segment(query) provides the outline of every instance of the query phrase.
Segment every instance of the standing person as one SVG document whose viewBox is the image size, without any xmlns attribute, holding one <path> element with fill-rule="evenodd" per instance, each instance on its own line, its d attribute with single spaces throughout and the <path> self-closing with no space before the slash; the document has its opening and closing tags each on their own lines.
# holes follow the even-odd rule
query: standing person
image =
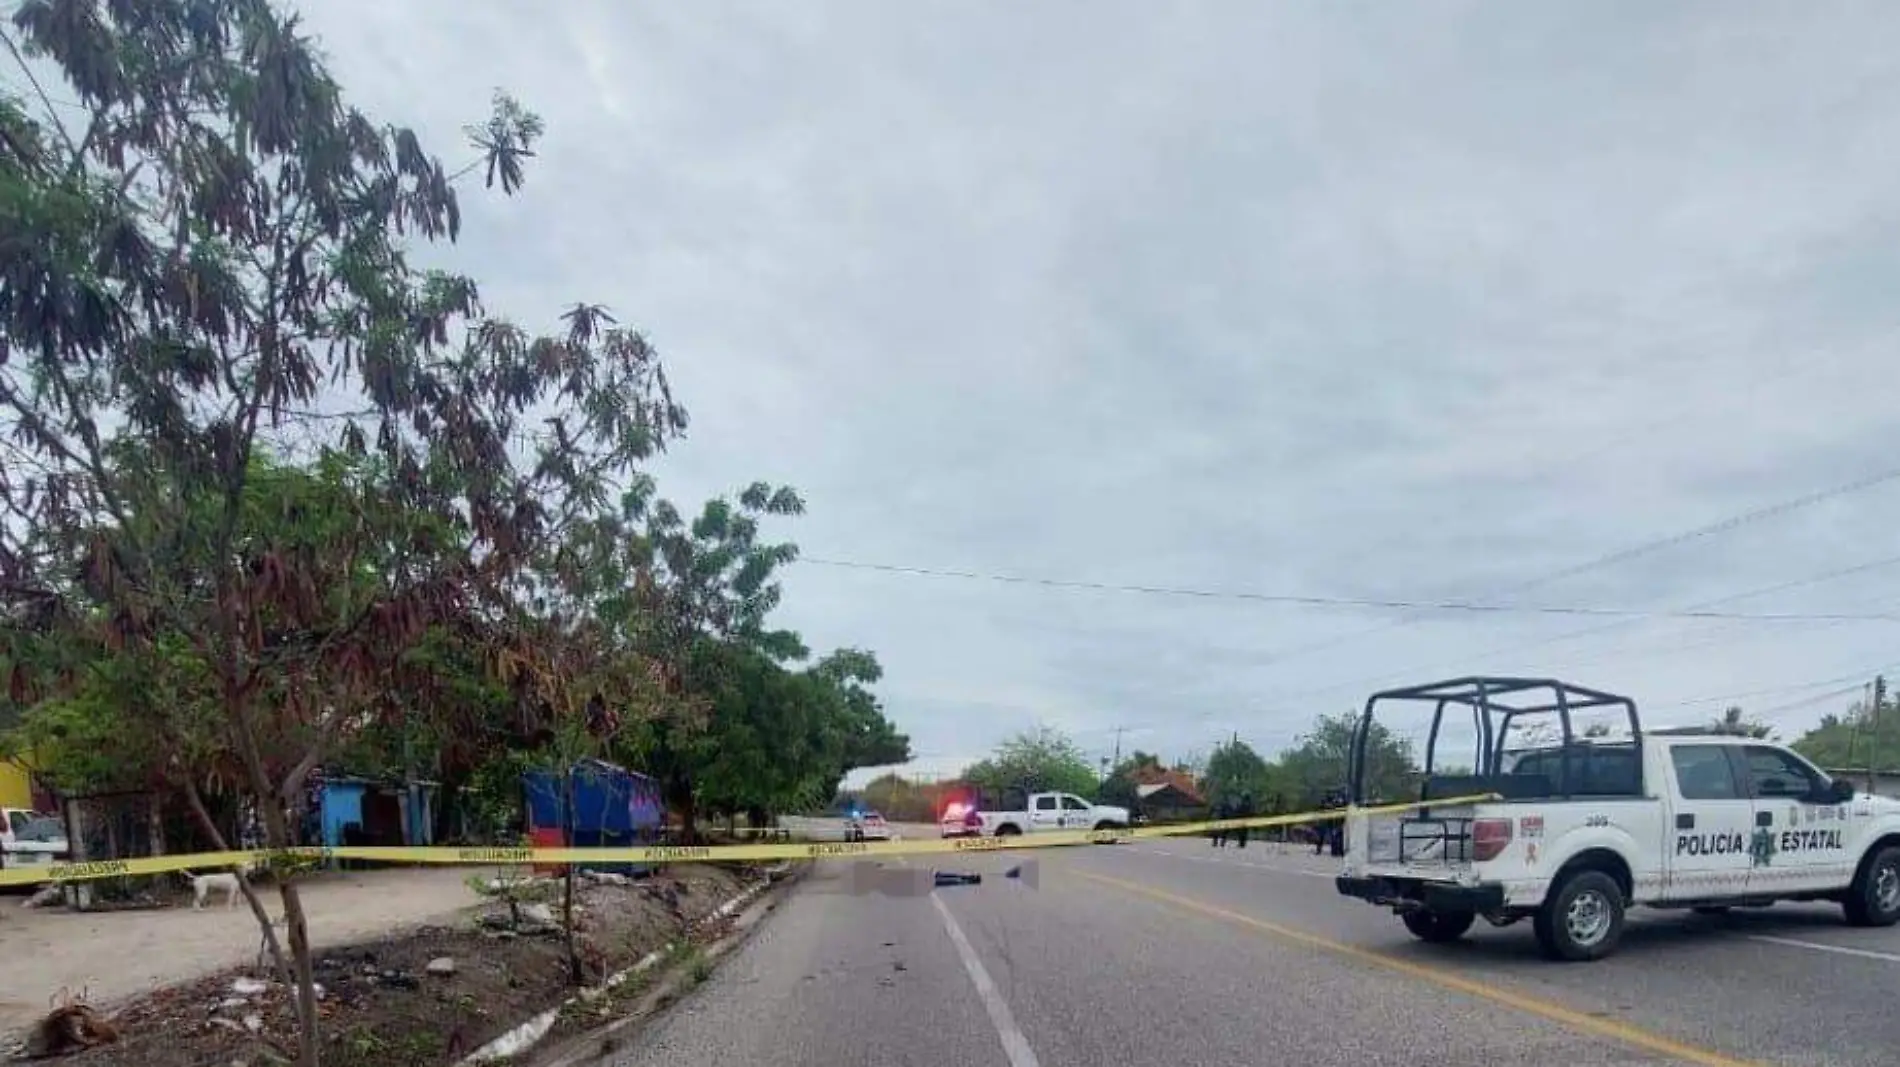
<svg viewBox="0 0 1900 1067">
<path fill-rule="evenodd" d="M 1330 820 L 1321 820 L 1309 824 L 1313 835 L 1316 856 L 1324 854 L 1331 839 L 1332 824 Z M 1336 796 L 1332 791 L 1321 796 L 1319 806 L 1322 811 L 1329 810 L 1335 807 Z"/>
<path fill-rule="evenodd" d="M 1249 791 L 1241 793 L 1234 818 L 1250 818 L 1255 814 L 1253 794 Z M 1248 843 L 1249 828 L 1243 826 L 1236 829 L 1237 841 L 1237 847 L 1244 849 Z"/>
<path fill-rule="evenodd" d="M 1217 821 L 1226 819 L 1230 817 L 1231 805 L 1230 801 L 1224 797 L 1215 801 L 1210 812 L 1213 819 Z M 1211 840 L 1213 847 L 1219 848 L 1226 845 L 1230 832 L 1218 827 L 1211 832 Z"/>
<path fill-rule="evenodd" d="M 1331 854 L 1335 857 L 1344 857 L 1344 822 L 1343 818 L 1329 820 L 1324 824 L 1321 840 L 1323 850 L 1329 846 Z M 1337 790 L 1328 794 L 1323 805 L 1327 809 L 1336 811 L 1348 807 L 1346 790 Z"/>
</svg>

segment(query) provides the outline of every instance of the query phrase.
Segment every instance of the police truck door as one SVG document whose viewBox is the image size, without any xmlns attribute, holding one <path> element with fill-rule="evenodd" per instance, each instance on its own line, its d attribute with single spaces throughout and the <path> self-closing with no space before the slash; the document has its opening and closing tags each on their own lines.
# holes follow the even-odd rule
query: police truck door
<svg viewBox="0 0 1900 1067">
<path fill-rule="evenodd" d="M 1852 880 L 1858 858 L 1858 843 L 1853 837 L 1849 806 L 1835 802 L 1821 803 L 1828 778 L 1792 754 L 1771 746 L 1747 745 L 1742 748 L 1750 792 L 1756 807 L 1757 830 L 1753 845 L 1755 887 L 1771 886 L 1779 890 L 1836 889 Z"/>
<path fill-rule="evenodd" d="M 1064 794 L 1061 799 L 1063 828 L 1068 830 L 1083 829 L 1091 829 L 1090 816 L 1092 810 L 1091 806 L 1080 798 L 1072 795 Z"/>
<path fill-rule="evenodd" d="M 1058 829 L 1061 814 L 1058 796 L 1052 793 L 1043 793 L 1032 796 L 1031 801 L 1033 806 L 1030 815 L 1031 831 L 1052 831 Z"/>
<path fill-rule="evenodd" d="M 1723 743 L 1677 742 L 1669 745 L 1673 815 L 1664 848 L 1667 871 L 1664 897 L 1674 900 L 1693 900 L 1741 895 L 1746 892 L 1751 870 L 1751 844 L 1756 806 L 1743 787 L 1733 746 Z"/>
</svg>

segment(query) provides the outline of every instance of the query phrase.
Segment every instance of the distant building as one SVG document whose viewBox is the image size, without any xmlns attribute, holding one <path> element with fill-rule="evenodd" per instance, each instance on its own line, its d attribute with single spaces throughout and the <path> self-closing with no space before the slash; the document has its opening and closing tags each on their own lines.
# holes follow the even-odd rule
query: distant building
<svg viewBox="0 0 1900 1067">
<path fill-rule="evenodd" d="M 1185 772 L 1150 764 L 1135 769 L 1129 773 L 1135 783 L 1136 809 L 1149 820 L 1160 822 L 1193 819 L 1203 813 L 1207 803 L 1192 775 Z"/>
</svg>

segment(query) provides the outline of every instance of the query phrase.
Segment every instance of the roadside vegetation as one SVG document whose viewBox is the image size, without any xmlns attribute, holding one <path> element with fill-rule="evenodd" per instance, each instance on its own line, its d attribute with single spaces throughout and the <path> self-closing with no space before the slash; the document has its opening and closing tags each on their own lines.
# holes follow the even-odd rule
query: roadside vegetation
<svg viewBox="0 0 1900 1067">
<path fill-rule="evenodd" d="M 220 797 L 250 800 L 269 848 L 300 844 L 291 810 L 317 768 L 342 763 L 359 773 L 425 774 L 443 784 L 442 826 L 517 804 L 520 771 L 595 755 L 655 775 L 690 838 L 704 813 L 762 816 L 827 800 L 850 768 L 903 761 L 909 752 L 873 694 L 879 663 L 861 648 L 817 654 L 772 620 L 795 546 L 774 532 L 805 508 L 793 488 L 759 483 L 688 509 L 664 498 L 644 465 L 683 440 L 689 421 L 652 342 L 593 294 L 519 318 L 484 301 L 479 280 L 441 267 L 481 196 L 489 220 L 529 181 L 543 122 L 504 93 L 444 158 L 409 128 L 355 109 L 293 14 L 268 0 L 23 0 L 0 32 L 12 72 L 0 87 L 0 733 L 64 791 L 170 791 L 187 798 L 210 838 L 231 846 L 207 808 Z M 276 971 L 298 992 L 299 1063 L 317 1063 L 319 1014 L 297 877 L 276 880 L 286 920 L 281 931 L 246 887 Z"/>
<path fill-rule="evenodd" d="M 892 772 L 871 780 L 862 791 L 862 801 L 892 820 L 934 822 L 946 801 L 963 789 L 997 790 L 1014 785 L 1075 793 L 1095 801 L 1137 809 L 1139 785 L 1171 778 L 1192 782 L 1208 810 L 1228 800 L 1250 798 L 1257 814 L 1275 814 L 1317 810 L 1345 785 L 1355 712 L 1320 717 L 1291 745 L 1268 758 L 1237 736 L 1215 746 L 1206 758 L 1173 759 L 1138 749 L 1111 767 L 1107 758 L 1094 765 L 1071 737 L 1049 727 L 1021 733 L 1001 743 L 991 756 L 967 767 L 954 780 L 922 782 Z M 1862 772 L 1870 768 L 1888 776 L 1900 773 L 1900 711 L 1881 678 L 1868 686 L 1868 695 L 1838 714 L 1829 714 L 1790 746 L 1825 768 L 1839 772 Z M 1377 721 L 1372 724 L 1368 794 L 1399 799 L 1415 787 L 1421 769 L 1411 744 Z M 1710 729 L 1745 738 L 1772 738 L 1777 732 L 1771 724 L 1732 705 L 1704 723 Z M 1600 725 L 1584 735 L 1599 736 Z"/>
</svg>

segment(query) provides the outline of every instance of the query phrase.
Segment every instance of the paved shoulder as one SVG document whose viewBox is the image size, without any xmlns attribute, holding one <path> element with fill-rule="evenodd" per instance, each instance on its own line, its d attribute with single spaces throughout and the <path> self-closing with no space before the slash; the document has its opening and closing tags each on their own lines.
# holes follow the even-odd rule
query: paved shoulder
<svg viewBox="0 0 1900 1067">
<path fill-rule="evenodd" d="M 985 880 L 911 897 L 852 895 L 847 865 L 823 866 L 710 982 L 602 1066 L 703 1067 L 750 1062 L 841 1067 L 958 1063 L 1004 1067 L 1096 1067 L 1105 1062 L 1190 1062 L 1247 1064 L 1282 1059 L 1358 1067 L 1368 1062 L 1520 1065 L 1678 1062 L 1680 1058 L 1500 1005 L 1268 933 L 1231 914 L 1181 907 L 1104 883 L 1079 862 L 1043 857 L 1039 888 L 999 877 L 1000 870 L 1030 857 L 969 857 Z M 1100 857 L 1086 864 L 1133 862 Z"/>
<path fill-rule="evenodd" d="M 1242 1064 L 1273 1061 L 1360 1067 L 1367 1063 L 1526 1065 L 1531 1066 L 1678 1062 L 1672 1057 L 1479 1000 L 1268 933 L 1229 914 L 1180 908 L 1081 876 L 1064 859 L 1046 865 L 1040 890 L 996 906 L 969 895 L 946 899 L 1009 996 L 1015 1016 L 1045 1067 L 1126 1062 Z"/>
<path fill-rule="evenodd" d="M 1495 930 L 1481 923 L 1457 945 L 1427 945 L 1414 940 L 1386 911 L 1341 898 L 1332 890 L 1326 859 L 1268 850 L 1218 850 L 1172 841 L 1150 846 L 1076 852 L 1063 860 L 1075 874 L 1110 880 L 1129 893 L 1181 911 L 1220 912 L 1279 938 L 1326 946 L 1335 955 L 1491 1000 L 1501 1008 L 1571 1020 L 1581 1030 L 1622 1030 L 1638 1045 L 1679 1046 L 1678 1057 L 1711 1064 L 1744 1062 L 1867 1067 L 1895 1063 L 1892 991 L 1900 977 L 1900 932 L 1845 928 L 1837 906 L 1787 905 L 1715 918 L 1643 909 L 1634 912 L 1620 952 L 1607 960 L 1581 965 L 1552 964 L 1539 957 L 1526 923 Z"/>
<path fill-rule="evenodd" d="M 597 1062 L 603 1067 L 730 1067 L 734 1064 L 821 1065 L 828 1067 L 940 1067 L 945 1063 L 1001 1063 L 995 1033 L 953 943 L 928 899 L 852 894 L 848 864 L 821 864 L 706 984 L 629 1042 L 629 1047 Z"/>
</svg>

